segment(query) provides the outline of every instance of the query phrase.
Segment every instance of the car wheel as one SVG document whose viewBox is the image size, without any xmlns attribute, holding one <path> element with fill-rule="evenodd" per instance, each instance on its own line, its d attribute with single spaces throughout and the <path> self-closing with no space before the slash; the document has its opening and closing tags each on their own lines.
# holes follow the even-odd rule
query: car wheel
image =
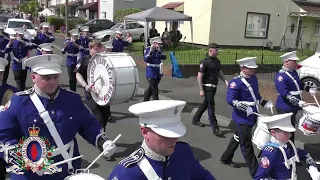
<svg viewBox="0 0 320 180">
<path fill-rule="evenodd" d="M 317 79 L 313 78 L 305 78 L 301 80 L 303 81 L 302 82 L 306 85 L 304 86 L 316 87 L 320 87 L 320 83 Z"/>
<path fill-rule="evenodd" d="M 102 42 L 109 41 L 110 37 L 110 35 L 106 35 L 102 40 Z"/>
<path fill-rule="evenodd" d="M 142 41 L 143 43 L 144 39 L 144 33 L 140 35 L 140 41 Z"/>
</svg>

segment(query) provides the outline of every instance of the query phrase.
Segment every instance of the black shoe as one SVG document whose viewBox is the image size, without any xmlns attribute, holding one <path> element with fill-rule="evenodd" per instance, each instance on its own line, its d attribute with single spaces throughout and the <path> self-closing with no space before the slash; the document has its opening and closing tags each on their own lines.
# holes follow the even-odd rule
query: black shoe
<svg viewBox="0 0 320 180">
<path fill-rule="evenodd" d="M 213 130 L 213 134 L 218 137 L 223 137 L 223 135 L 221 131 L 220 132 L 219 128 L 214 128 Z"/>
<path fill-rule="evenodd" d="M 231 167 L 236 168 L 241 168 L 241 166 L 240 165 L 235 163 L 232 161 L 221 161 L 220 160 L 221 164 L 228 165 Z"/>
<path fill-rule="evenodd" d="M 194 122 L 196 121 L 193 121 L 192 124 L 200 127 L 205 127 L 205 124 L 202 123 L 198 121 Z"/>
</svg>

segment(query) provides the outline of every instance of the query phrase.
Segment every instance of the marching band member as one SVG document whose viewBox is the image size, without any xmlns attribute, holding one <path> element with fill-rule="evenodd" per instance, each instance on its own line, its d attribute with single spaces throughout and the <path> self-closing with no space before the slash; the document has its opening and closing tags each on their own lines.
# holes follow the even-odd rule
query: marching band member
<svg viewBox="0 0 320 180">
<path fill-rule="evenodd" d="M 84 56 L 89 55 L 89 43 L 93 38 L 92 39 L 89 35 L 89 28 L 88 26 L 85 26 L 81 27 L 82 34 L 79 39 L 80 41 L 80 45 L 84 48 L 80 49 L 80 59 Z"/>
<path fill-rule="evenodd" d="M 66 61 L 67 69 L 68 69 L 69 81 L 70 90 L 76 92 L 76 85 L 77 81 L 76 78 L 76 74 L 74 71 L 76 67 L 78 59 L 77 61 L 77 57 L 80 50 L 83 47 L 81 47 L 79 39 L 78 40 L 79 35 L 79 31 L 76 29 L 69 31 L 71 38 L 67 38 L 64 44 L 64 46 L 62 50 L 61 49 L 62 54 L 63 54 L 67 53 L 67 57 Z"/>
<path fill-rule="evenodd" d="M 124 40 L 123 41 L 122 32 L 121 30 L 116 30 L 115 33 L 115 37 L 112 41 L 112 45 L 113 47 L 112 52 L 122 52 L 124 51 L 124 47 L 128 47 L 129 46 L 129 42 L 128 42 Z"/>
<path fill-rule="evenodd" d="M 165 100 L 138 103 L 129 107 L 129 111 L 135 115 L 139 116 L 140 130 L 144 140 L 140 148 L 118 163 L 109 176 L 108 180 L 144 180 L 167 179 L 194 180 L 198 179 L 205 180 L 215 180 L 212 174 L 203 167 L 195 157 L 189 143 L 178 141 L 179 138 L 185 135 L 186 129 L 181 120 L 181 113 L 186 103 L 185 101 Z"/>
<path fill-rule="evenodd" d="M 95 146 L 101 151 L 105 150 L 104 156 L 110 157 L 114 154 L 116 147 L 103 131 L 99 123 L 82 101 L 80 95 L 66 89 L 59 87 L 59 82 L 60 78 L 62 57 L 55 54 L 48 54 L 28 58 L 24 63 L 32 69 L 31 78 L 34 83 L 34 87 L 28 90 L 19 92 L 12 96 L 11 101 L 7 103 L 4 109 L 0 114 L 0 142 L 11 144 L 7 146 L 7 149 L 13 149 L 21 137 L 28 137 L 29 133 L 28 129 L 34 125 L 39 128 L 39 137 L 46 137 L 51 145 L 57 148 L 52 156 L 54 162 L 59 162 L 80 155 L 76 137 L 77 132 L 91 144 Z M 51 175 L 43 175 L 43 170 L 39 170 L 34 173 L 30 170 L 21 175 L 11 173 L 11 180 L 38 180 L 42 179 L 51 180 L 63 179 L 73 173 L 75 169 L 81 168 L 81 158 L 61 165 L 62 171 Z M 3 158 L 8 156 L 8 153 L 3 153 Z"/>
<path fill-rule="evenodd" d="M 0 57 L 1 57 L 7 60 L 8 62 L 7 67 L 6 65 L 4 73 L 2 83 L 6 83 L 9 75 L 10 65 L 11 58 L 10 53 L 5 53 L 6 46 L 7 46 L 10 40 L 10 35 L 4 32 L 4 30 L 5 28 L 3 23 L 0 23 Z"/>
<path fill-rule="evenodd" d="M 33 46 L 30 41 L 24 38 L 24 34 L 25 32 L 23 28 L 16 28 L 15 30 L 16 34 L 16 38 L 14 40 L 10 40 L 7 46 L 6 47 L 5 53 L 8 53 L 12 51 L 12 57 L 13 61 L 12 68 L 15 80 L 19 91 L 21 91 L 25 90 L 25 86 L 27 75 L 27 70 L 25 66 L 24 66 L 22 62 L 26 59 L 28 58 L 28 51 L 33 49 Z"/>
<path fill-rule="evenodd" d="M 272 137 L 271 138 L 269 143 L 264 146 L 259 166 L 254 177 L 254 180 L 274 179 L 285 180 L 283 179 L 297 180 L 296 167 L 296 163 L 302 161 L 300 160 L 306 161 L 307 169 L 309 173 L 313 180 L 320 180 L 320 174 L 315 163 L 309 153 L 305 151 L 295 147 L 294 143 L 290 139 L 291 135 L 296 129 L 292 125 L 291 121 L 291 117 L 294 113 L 286 113 L 284 114 L 275 115 L 262 121 L 261 122 L 266 124 Z"/>
<path fill-rule="evenodd" d="M 76 78 L 79 83 L 80 83 L 85 90 L 85 94 L 87 101 L 92 100 L 92 98 L 90 92 L 94 90 L 92 86 L 87 84 L 87 71 L 89 62 L 94 54 L 99 53 L 103 51 L 103 46 L 100 41 L 94 40 L 89 43 L 89 49 L 90 54 L 85 56 L 81 59 L 80 63 L 78 63 L 75 70 L 76 74 Z M 100 118 L 99 117 L 100 123 L 105 131 L 106 126 L 109 118 L 110 118 L 111 114 L 109 105 L 105 106 L 101 106 L 97 104 L 96 105 L 97 109 L 99 110 Z"/>
<path fill-rule="evenodd" d="M 52 44 L 50 43 L 42 43 L 44 44 L 40 44 L 38 50 L 39 50 L 41 54 L 38 55 L 49 54 L 53 54 L 52 49 Z"/>
<path fill-rule="evenodd" d="M 152 96 L 153 100 L 159 100 L 158 91 L 158 85 L 160 82 L 162 75 L 163 77 L 162 66 L 162 60 L 166 60 L 166 55 L 163 51 L 162 53 L 161 46 L 162 42 L 160 36 L 152 38 L 150 40 L 153 44 L 149 47 L 147 47 L 144 53 L 144 60 L 147 64 L 146 69 L 146 77 L 149 84 L 149 88 L 145 91 L 144 96 L 144 101 L 149 101 L 151 96 Z"/>
<path fill-rule="evenodd" d="M 34 37 L 33 42 L 34 43 L 38 45 L 40 45 L 44 43 L 52 43 L 55 39 L 55 38 L 52 32 L 49 32 L 50 24 L 48 22 L 44 22 L 40 24 L 40 27 L 43 29 L 39 32 L 38 32 L 36 36 Z M 35 55 L 41 55 L 41 51 L 37 50 L 37 54 Z"/>
<path fill-rule="evenodd" d="M 285 54 L 281 56 L 283 64 L 282 68 L 276 75 L 274 80 L 276 88 L 278 95 L 275 106 L 278 114 L 293 112 L 292 113 L 291 121 L 294 128 L 296 123 L 296 115 L 301 108 L 306 104 L 302 101 L 301 94 L 303 90 L 308 91 L 312 95 L 316 95 L 317 87 L 309 87 L 302 83 L 296 70 L 298 57 L 296 55 L 296 50 Z M 294 143 L 294 133 L 293 133 L 290 140 Z"/>
<path fill-rule="evenodd" d="M 240 166 L 236 164 L 232 161 L 233 155 L 240 143 L 242 154 L 249 168 L 250 175 L 254 178 L 255 171 L 258 165 L 257 159 L 255 155 L 251 139 L 252 139 L 252 129 L 257 120 L 257 115 L 253 114 L 254 112 L 259 113 L 259 104 L 267 109 L 271 109 L 273 105 L 271 101 L 267 101 L 262 98 L 259 92 L 258 80 L 255 74 L 255 70 L 258 66 L 256 63 L 256 57 L 247 57 L 236 61 L 240 64 L 241 71 L 240 75 L 232 79 L 229 83 L 229 87 L 227 93 L 227 103 L 233 107 L 232 117 L 238 128 L 231 139 L 227 148 L 223 154 L 220 160 L 222 164 L 226 164 L 232 167 L 238 168 Z"/>
<path fill-rule="evenodd" d="M 18 92 L 18 89 L 12 86 L 5 83 L 2 83 L 0 86 L 0 100 L 1 104 L 0 108 L 1 110 L 4 106 L 6 104 L 10 101 L 11 97 L 14 93 Z M 2 78 L 4 77 L 5 71 L 5 67 L 7 66 L 8 62 L 9 61 L 5 59 L 0 57 L 0 82 L 2 82 Z M 6 179 L 6 168 L 5 168 L 7 163 L 2 159 L 0 159 L 0 179 Z"/>
</svg>

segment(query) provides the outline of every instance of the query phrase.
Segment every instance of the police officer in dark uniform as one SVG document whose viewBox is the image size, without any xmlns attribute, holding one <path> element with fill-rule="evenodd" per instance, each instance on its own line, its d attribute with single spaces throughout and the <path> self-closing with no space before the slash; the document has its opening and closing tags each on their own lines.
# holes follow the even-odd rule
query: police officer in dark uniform
<svg viewBox="0 0 320 180">
<path fill-rule="evenodd" d="M 162 43 L 161 38 L 162 37 L 158 36 L 151 39 L 152 44 L 151 46 L 146 48 L 144 55 L 144 60 L 147 64 L 146 69 L 146 77 L 149 84 L 149 88 L 145 91 L 144 96 L 144 101 L 149 101 L 151 96 L 152 96 L 153 100 L 159 100 L 158 91 L 158 85 L 160 82 L 161 78 L 163 75 L 162 69 L 163 65 L 162 60 L 166 60 L 166 55 L 165 53 L 161 51 L 161 46 L 160 46 Z"/>
<path fill-rule="evenodd" d="M 10 67 L 11 58 L 10 53 L 5 53 L 6 46 L 7 46 L 10 40 L 10 35 L 4 32 L 5 27 L 3 23 L 0 23 L 0 57 L 1 57 L 7 60 L 8 62 L 7 66 L 5 68 L 4 74 L 2 82 L 5 83 L 6 83 L 9 75 Z"/>
<path fill-rule="evenodd" d="M 307 91 L 312 95 L 316 95 L 317 88 L 308 86 L 302 83 L 296 70 L 298 57 L 296 55 L 296 51 L 292 51 L 294 52 L 289 52 L 281 56 L 283 64 L 282 68 L 276 75 L 274 80 L 277 92 L 278 92 L 278 96 L 275 104 L 277 113 L 280 114 L 292 112 L 291 121 L 294 128 L 296 124 L 296 116 L 299 110 L 306 104 L 302 101 L 301 94 L 303 90 Z M 293 132 L 290 140 L 294 143 L 294 134 Z"/>
<path fill-rule="evenodd" d="M 130 43 L 127 41 L 123 40 L 122 33 L 122 31 L 120 30 L 116 30 L 115 33 L 115 37 L 112 41 L 112 45 L 113 47 L 112 52 L 122 52 L 124 51 L 124 47 L 128 47 Z"/>
<path fill-rule="evenodd" d="M 200 90 L 200 96 L 205 97 L 202 104 L 201 104 L 193 118 L 193 124 L 197 126 L 204 127 L 205 125 L 200 122 L 200 118 L 205 111 L 208 110 L 208 114 L 210 123 L 213 130 L 213 134 L 221 138 L 222 134 L 219 128 L 215 114 L 215 104 L 214 97 L 216 93 L 218 82 L 218 77 L 227 84 L 225 85 L 228 86 L 228 82 L 227 82 L 223 73 L 221 69 L 221 63 L 217 57 L 219 48 L 218 44 L 212 43 L 208 45 L 209 51 L 209 56 L 200 62 L 200 69 L 197 77 Z"/>
<path fill-rule="evenodd" d="M 240 165 L 235 164 L 232 160 L 234 153 L 239 145 L 240 144 L 242 154 L 249 168 L 250 175 L 253 177 L 255 173 L 258 163 L 256 156 L 255 156 L 251 139 L 252 139 L 252 129 L 257 120 L 257 115 L 253 114 L 259 112 L 259 104 L 267 109 L 271 109 L 273 106 L 272 102 L 270 101 L 263 100 L 259 92 L 258 80 L 255 74 L 255 69 L 258 67 L 256 63 L 256 57 L 247 57 L 236 61 L 240 64 L 241 70 L 240 75 L 234 78 L 229 82 L 229 86 L 226 99 L 228 104 L 233 107 L 232 117 L 235 123 L 237 128 L 233 138 L 232 137 L 227 148 L 223 154 L 220 160 L 222 164 L 226 164 L 232 167 L 238 168 Z"/>
<path fill-rule="evenodd" d="M 89 62 L 92 56 L 97 53 L 101 52 L 105 50 L 103 46 L 100 41 L 94 40 L 89 43 L 89 50 L 90 54 L 82 57 L 77 65 L 75 70 L 76 74 L 77 81 L 80 83 L 85 90 L 86 99 L 88 100 L 92 99 L 90 92 L 94 90 L 91 86 L 87 84 L 87 70 Z M 96 105 L 97 109 L 99 110 L 100 118 L 100 123 L 104 129 L 105 132 L 106 125 L 111 115 L 110 109 L 110 105 L 105 106 L 101 106 L 97 104 Z M 108 51 L 113 48 L 112 47 L 110 42 L 109 45 L 106 49 Z"/>
</svg>

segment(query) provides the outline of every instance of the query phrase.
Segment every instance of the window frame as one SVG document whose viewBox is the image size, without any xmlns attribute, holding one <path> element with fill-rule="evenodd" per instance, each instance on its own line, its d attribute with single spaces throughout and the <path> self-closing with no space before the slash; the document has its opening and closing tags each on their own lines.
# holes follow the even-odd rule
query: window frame
<svg viewBox="0 0 320 180">
<path fill-rule="evenodd" d="M 264 13 L 252 12 L 247 12 L 245 24 L 244 37 L 244 38 L 251 39 L 268 39 L 269 31 L 269 27 L 271 14 Z M 247 26 L 249 14 L 250 16 L 251 14 L 254 15 L 260 15 L 267 16 L 267 24 L 266 33 L 265 37 L 249 36 L 247 34 Z"/>
</svg>

